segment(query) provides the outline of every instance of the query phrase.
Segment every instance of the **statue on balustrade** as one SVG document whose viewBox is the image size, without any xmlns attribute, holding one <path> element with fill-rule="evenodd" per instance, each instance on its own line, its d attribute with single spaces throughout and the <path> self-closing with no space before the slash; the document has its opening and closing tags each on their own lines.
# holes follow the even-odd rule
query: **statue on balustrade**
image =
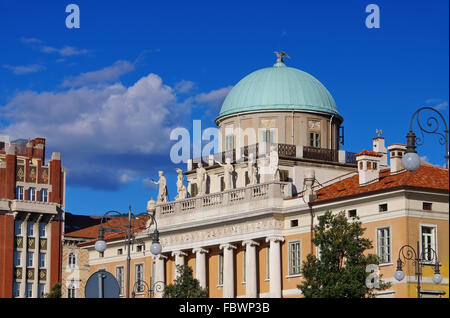
<svg viewBox="0 0 450 318">
<path fill-rule="evenodd" d="M 197 180 L 198 195 L 205 195 L 206 193 L 206 189 L 207 173 L 205 167 L 204 169 L 201 161 L 200 161 L 196 170 L 197 178 L 198 182 Z"/>
<path fill-rule="evenodd" d="M 176 200 L 181 200 L 186 199 L 187 193 L 186 186 L 185 188 L 184 181 L 184 177 L 183 173 L 181 169 L 177 168 L 176 170 L 178 174 L 177 177 L 177 193 L 178 193 L 175 199 Z"/>
<path fill-rule="evenodd" d="M 258 169 L 256 163 L 256 162 L 254 159 L 253 153 L 250 153 L 248 157 L 244 155 L 245 158 L 248 158 L 248 167 L 247 169 L 249 181 L 249 185 L 256 185 L 257 183 L 257 177 Z"/>
<path fill-rule="evenodd" d="M 163 202 L 167 202 L 168 198 L 167 183 L 166 179 L 163 175 L 163 171 L 159 171 L 158 173 L 159 175 L 159 179 L 160 180 L 156 181 L 152 179 L 151 181 L 155 184 L 159 186 L 158 197 L 157 202 L 159 203 Z"/>
<path fill-rule="evenodd" d="M 232 181 L 232 176 L 234 169 L 233 165 L 231 163 L 231 158 L 226 158 L 226 162 L 227 163 L 223 164 L 218 161 L 216 161 L 220 166 L 224 168 L 224 177 L 225 191 L 233 188 Z"/>
<path fill-rule="evenodd" d="M 278 150 L 276 145 L 271 145 L 270 154 L 270 161 L 269 165 L 272 177 L 273 177 L 273 181 L 280 181 L 280 177 L 279 164 Z"/>
</svg>

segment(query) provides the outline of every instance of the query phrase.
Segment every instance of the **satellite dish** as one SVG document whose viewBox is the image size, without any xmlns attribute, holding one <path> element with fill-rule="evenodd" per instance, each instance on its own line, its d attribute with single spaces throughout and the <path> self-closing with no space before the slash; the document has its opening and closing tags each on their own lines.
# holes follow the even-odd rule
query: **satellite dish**
<svg viewBox="0 0 450 318">
<path fill-rule="evenodd" d="M 118 298 L 120 293 L 119 285 L 117 279 L 113 275 L 108 272 L 104 270 L 99 270 L 90 276 L 86 284 L 85 289 L 85 298 Z"/>
</svg>

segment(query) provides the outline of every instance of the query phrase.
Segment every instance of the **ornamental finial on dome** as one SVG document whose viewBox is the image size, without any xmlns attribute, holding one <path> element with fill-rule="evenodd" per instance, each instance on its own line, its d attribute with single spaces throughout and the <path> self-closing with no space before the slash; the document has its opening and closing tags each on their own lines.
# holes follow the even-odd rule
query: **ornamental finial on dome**
<svg viewBox="0 0 450 318">
<path fill-rule="evenodd" d="M 277 63 L 284 63 L 284 57 L 291 58 L 286 54 L 288 53 L 282 52 L 284 51 L 280 52 L 275 51 L 274 53 L 276 54 L 277 58 Z"/>
</svg>

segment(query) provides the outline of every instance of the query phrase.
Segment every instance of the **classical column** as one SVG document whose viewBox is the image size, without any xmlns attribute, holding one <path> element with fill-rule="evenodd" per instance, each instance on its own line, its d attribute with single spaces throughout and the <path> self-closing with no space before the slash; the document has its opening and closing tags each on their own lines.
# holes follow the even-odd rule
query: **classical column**
<svg viewBox="0 0 450 318">
<path fill-rule="evenodd" d="M 223 298 L 235 298 L 234 289 L 234 284 L 235 280 L 234 271 L 234 254 L 233 250 L 237 247 L 228 243 L 227 244 L 223 244 L 218 247 L 223 250 L 223 254 L 224 258 L 223 265 Z"/>
<path fill-rule="evenodd" d="M 266 237 L 266 242 L 270 242 L 269 266 L 270 266 L 269 272 L 270 280 L 270 297 L 275 298 L 282 298 L 282 288 L 281 281 L 282 283 L 281 268 L 281 253 L 280 242 L 284 242 L 284 237 L 279 236 Z"/>
<path fill-rule="evenodd" d="M 246 298 L 256 298 L 258 294 L 257 291 L 257 264 L 256 247 L 260 244 L 252 240 L 246 240 L 241 244 L 246 247 L 246 260 L 245 258 L 246 264 Z"/>
<path fill-rule="evenodd" d="M 206 288 L 206 253 L 208 253 L 208 250 L 201 248 L 195 248 L 194 247 L 193 252 L 196 256 L 195 261 L 195 278 L 198 279 L 202 288 Z"/>
<path fill-rule="evenodd" d="M 162 298 L 164 293 L 165 277 L 165 259 L 167 259 L 167 257 L 161 254 L 154 256 L 153 257 L 155 261 L 155 265 L 154 286 L 151 286 L 151 288 L 154 288 L 155 297 L 158 298 Z"/>
<path fill-rule="evenodd" d="M 175 266 L 174 270 L 175 270 L 174 276 L 175 280 L 177 278 L 179 274 L 177 270 L 177 265 L 181 265 L 179 266 L 185 265 L 185 256 L 187 255 L 185 252 L 181 251 L 175 251 L 170 255 L 175 256 Z"/>
</svg>

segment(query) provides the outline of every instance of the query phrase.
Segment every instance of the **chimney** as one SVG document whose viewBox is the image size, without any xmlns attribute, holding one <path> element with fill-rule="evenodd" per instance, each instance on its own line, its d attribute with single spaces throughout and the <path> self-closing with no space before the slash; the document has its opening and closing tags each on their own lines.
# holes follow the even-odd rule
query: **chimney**
<svg viewBox="0 0 450 318">
<path fill-rule="evenodd" d="M 402 162 L 403 155 L 405 154 L 406 150 L 406 145 L 402 144 L 393 144 L 388 146 L 388 150 L 390 151 L 390 171 L 391 175 L 394 174 L 405 171 Z"/>
<path fill-rule="evenodd" d="M 379 179 L 380 165 L 380 161 L 383 155 L 377 152 L 372 151 L 368 150 L 364 150 L 356 154 L 357 166 L 358 164 L 359 184 L 360 186 L 364 186 L 378 181 Z"/>
<path fill-rule="evenodd" d="M 385 138 L 380 136 L 373 138 L 373 151 L 374 151 L 383 155 L 380 160 L 380 164 L 381 168 L 385 168 L 388 166 L 387 161 L 387 150 L 385 146 Z"/>
</svg>

